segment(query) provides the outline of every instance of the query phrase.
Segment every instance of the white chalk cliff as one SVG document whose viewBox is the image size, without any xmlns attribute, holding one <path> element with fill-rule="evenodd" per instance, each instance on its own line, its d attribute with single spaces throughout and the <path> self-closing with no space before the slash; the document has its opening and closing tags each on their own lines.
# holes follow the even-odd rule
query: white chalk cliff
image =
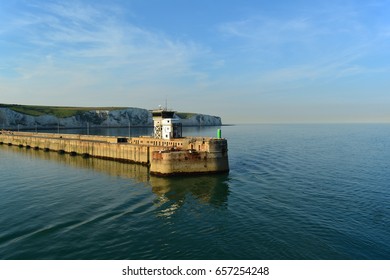
<svg viewBox="0 0 390 280">
<path fill-rule="evenodd" d="M 132 126 L 153 126 L 152 113 L 146 109 L 134 108 L 129 108 L 121 110 L 113 110 L 109 111 L 105 110 L 93 110 L 81 113 L 71 117 L 59 118 L 53 115 L 32 116 L 14 111 L 8 108 L 0 108 L 0 128 L 12 129 L 18 126 L 22 129 L 45 128 L 53 128 L 59 126 L 63 128 L 75 128 L 84 127 L 88 125 L 91 127 L 126 127 L 130 124 Z M 196 114 L 191 117 L 186 119 L 181 119 L 183 126 L 197 126 L 201 125 L 208 126 L 220 126 L 222 123 L 220 117 L 200 114 Z M 176 115 L 176 118 L 180 119 L 180 117 Z"/>
</svg>

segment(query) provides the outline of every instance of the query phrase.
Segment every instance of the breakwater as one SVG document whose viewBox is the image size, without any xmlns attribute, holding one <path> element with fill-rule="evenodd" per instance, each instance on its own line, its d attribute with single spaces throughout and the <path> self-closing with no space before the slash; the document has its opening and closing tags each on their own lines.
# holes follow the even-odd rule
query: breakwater
<svg viewBox="0 0 390 280">
<path fill-rule="evenodd" d="M 165 176 L 176 175 L 195 174 L 229 172 L 227 143 L 226 139 L 213 138 L 207 137 L 187 137 L 171 139 L 157 139 L 149 136 L 133 137 L 123 137 L 73 134 L 38 133 L 16 132 L 2 131 L 0 134 L 0 144 L 13 145 L 30 149 L 38 149 L 88 157 L 93 157 L 130 163 L 135 163 L 149 166 L 151 174 Z"/>
</svg>

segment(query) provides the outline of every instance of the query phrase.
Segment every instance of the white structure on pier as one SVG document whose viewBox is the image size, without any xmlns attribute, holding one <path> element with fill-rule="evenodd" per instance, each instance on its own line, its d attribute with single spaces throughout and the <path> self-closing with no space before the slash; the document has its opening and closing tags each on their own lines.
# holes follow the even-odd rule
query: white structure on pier
<svg viewBox="0 0 390 280">
<path fill-rule="evenodd" d="M 175 138 L 182 138 L 182 125 L 180 121 L 174 117 L 174 111 L 163 109 L 159 109 L 157 110 L 153 110 L 152 112 L 154 124 L 154 138 L 167 140 Z"/>
</svg>

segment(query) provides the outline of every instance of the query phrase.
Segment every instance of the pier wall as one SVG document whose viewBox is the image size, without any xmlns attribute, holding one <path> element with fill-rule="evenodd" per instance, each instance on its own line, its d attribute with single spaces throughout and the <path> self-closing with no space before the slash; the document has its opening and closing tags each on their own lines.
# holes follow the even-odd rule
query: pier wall
<svg viewBox="0 0 390 280">
<path fill-rule="evenodd" d="M 160 175 L 176 175 L 193 174 L 212 173 L 229 172 L 228 156 L 218 152 L 213 153 L 207 152 L 194 152 L 186 151 L 184 152 L 152 152 L 152 164 L 150 168 L 151 174 Z"/>
<path fill-rule="evenodd" d="M 7 134 L 9 135 L 0 134 L 0 141 L 4 144 L 10 144 L 30 148 L 74 154 L 127 162 L 138 163 L 146 165 L 150 164 L 150 148 L 146 146 L 127 144 L 109 143 L 110 137 L 107 137 L 106 142 L 101 141 L 101 136 L 93 137 L 84 136 L 80 139 L 72 135 L 49 135 L 54 137 L 47 138 L 47 135 L 39 135 L 38 137 L 21 135 L 17 135 Z M 84 138 L 91 138 L 87 140 Z"/>
<path fill-rule="evenodd" d="M 38 133 L 14 132 L 0 132 L 0 144 L 5 144 L 34 149 L 38 149 L 63 153 L 76 154 L 93 157 L 124 162 L 140 164 L 150 166 L 150 173 L 162 176 L 189 174 L 228 172 L 229 168 L 227 150 L 227 142 L 225 139 L 203 138 L 183 138 L 167 140 L 156 139 L 149 137 L 138 137 L 134 138 L 107 136 L 64 134 Z"/>
</svg>

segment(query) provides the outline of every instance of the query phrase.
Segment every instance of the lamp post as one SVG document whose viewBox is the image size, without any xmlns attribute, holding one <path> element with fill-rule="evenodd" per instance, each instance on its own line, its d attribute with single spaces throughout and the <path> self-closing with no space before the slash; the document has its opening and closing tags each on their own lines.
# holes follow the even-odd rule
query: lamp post
<svg viewBox="0 0 390 280">
<path fill-rule="evenodd" d="M 106 121 L 107 129 L 106 127 L 107 132 L 106 133 L 108 137 L 109 135 L 109 111 L 107 111 L 107 123 Z"/>
<path fill-rule="evenodd" d="M 131 136 L 131 121 L 129 113 L 128 115 L 128 127 L 129 139 Z"/>
</svg>

